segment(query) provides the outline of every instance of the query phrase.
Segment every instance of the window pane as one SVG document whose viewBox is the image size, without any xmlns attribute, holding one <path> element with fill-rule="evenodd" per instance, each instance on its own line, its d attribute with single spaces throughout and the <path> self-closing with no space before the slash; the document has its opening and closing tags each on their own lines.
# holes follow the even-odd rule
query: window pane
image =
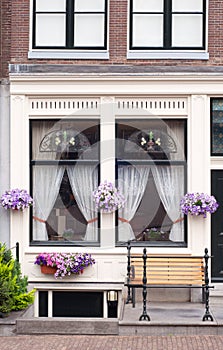
<svg viewBox="0 0 223 350">
<path fill-rule="evenodd" d="M 212 102 L 212 154 L 215 155 L 222 155 L 223 153 L 223 99 L 214 99 Z"/>
<path fill-rule="evenodd" d="M 104 15 L 75 15 L 74 24 L 74 46 L 88 47 L 87 46 L 93 47 L 97 46 L 102 47 L 104 46 Z"/>
<path fill-rule="evenodd" d="M 203 35 L 202 37 L 203 27 L 203 17 L 200 15 L 173 15 L 172 24 L 172 46 L 175 47 L 202 47 L 203 43 L 202 44 Z"/>
<path fill-rule="evenodd" d="M 75 0 L 75 11 L 104 11 L 105 9 L 105 0 Z"/>
<path fill-rule="evenodd" d="M 126 204 L 124 208 L 119 210 L 119 240 L 124 241 L 131 239 L 138 241 L 149 241 L 184 242 L 184 226 L 181 221 L 175 223 L 181 216 L 179 204 L 181 199 L 184 194 L 184 167 L 175 165 L 157 165 L 153 164 L 145 165 L 139 164 L 135 165 L 119 165 L 118 170 L 118 185 L 126 200 Z"/>
<path fill-rule="evenodd" d="M 133 0 L 133 11 L 158 12 L 163 12 L 164 7 L 163 2 L 165 0 Z"/>
<path fill-rule="evenodd" d="M 152 120 L 148 121 L 144 120 L 138 121 L 128 121 L 128 123 L 123 120 L 118 123 L 116 146 L 117 154 L 117 159 L 137 160 L 141 159 L 148 160 L 174 160 L 180 161 L 185 160 L 185 122 L 180 120 Z"/>
<path fill-rule="evenodd" d="M 70 121 L 50 121 L 32 121 L 32 160 L 49 160 L 47 161 L 56 160 L 71 160 L 78 159 L 99 160 L 99 133 L 97 123 L 95 122 L 83 120 L 78 122 Z"/>
<path fill-rule="evenodd" d="M 98 182 L 98 172 L 95 166 L 87 165 L 70 165 L 64 166 L 47 164 L 45 165 L 38 165 L 33 167 L 33 195 L 35 203 L 33 210 L 33 239 L 43 241 L 61 241 L 65 242 L 74 241 L 98 241 L 97 225 L 97 213 L 94 209 L 94 205 L 92 193 L 97 186 Z M 91 219 L 92 223 L 88 224 Z"/>
<path fill-rule="evenodd" d="M 133 28 L 132 32 L 133 40 L 132 39 L 133 46 L 144 47 L 149 47 L 147 46 L 154 47 L 152 46 L 158 47 L 162 47 L 163 45 L 163 16 L 159 15 L 134 15 L 133 20 Z"/>
<path fill-rule="evenodd" d="M 189 12 L 198 11 L 203 11 L 203 0 L 172 0 L 172 11 L 175 12 L 175 11 L 178 12 L 180 11 L 183 12 L 191 11 Z"/>
<path fill-rule="evenodd" d="M 36 16 L 36 46 L 65 46 L 65 16 L 60 14 L 61 15 L 46 15 L 42 14 Z"/>
<path fill-rule="evenodd" d="M 36 0 L 36 11 L 42 11 L 44 12 L 49 11 L 65 11 L 66 9 L 66 0 Z"/>
</svg>

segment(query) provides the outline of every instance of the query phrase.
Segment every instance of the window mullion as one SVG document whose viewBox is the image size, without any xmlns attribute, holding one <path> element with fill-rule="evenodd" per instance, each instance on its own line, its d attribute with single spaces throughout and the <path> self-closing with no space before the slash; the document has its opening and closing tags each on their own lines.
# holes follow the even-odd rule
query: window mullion
<svg viewBox="0 0 223 350">
<path fill-rule="evenodd" d="M 172 0 L 164 0 L 164 38 L 163 36 L 164 44 L 164 48 L 169 49 L 167 48 L 171 48 L 172 42 L 172 34 L 171 36 L 172 28 Z"/>
<path fill-rule="evenodd" d="M 68 48 L 72 48 L 74 44 L 74 29 L 73 31 L 74 25 L 74 1 L 76 0 L 67 0 L 66 5 L 66 47 Z"/>
</svg>

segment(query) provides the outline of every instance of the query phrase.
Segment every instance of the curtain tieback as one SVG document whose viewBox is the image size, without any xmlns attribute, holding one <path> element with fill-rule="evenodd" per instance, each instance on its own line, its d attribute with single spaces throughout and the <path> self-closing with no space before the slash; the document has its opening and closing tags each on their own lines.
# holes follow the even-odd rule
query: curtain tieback
<svg viewBox="0 0 223 350">
<path fill-rule="evenodd" d="M 184 218 L 181 218 L 177 219 L 177 220 L 172 223 L 175 224 L 184 220 Z"/>
<path fill-rule="evenodd" d="M 129 223 L 129 221 L 123 218 L 119 217 L 118 218 L 121 222 L 128 223 Z"/>
<path fill-rule="evenodd" d="M 35 216 L 33 216 L 33 219 L 42 223 L 46 223 L 46 221 L 42 219 Z"/>
<path fill-rule="evenodd" d="M 98 219 L 99 218 L 94 218 L 88 221 L 86 222 L 89 224 L 97 221 Z"/>
</svg>

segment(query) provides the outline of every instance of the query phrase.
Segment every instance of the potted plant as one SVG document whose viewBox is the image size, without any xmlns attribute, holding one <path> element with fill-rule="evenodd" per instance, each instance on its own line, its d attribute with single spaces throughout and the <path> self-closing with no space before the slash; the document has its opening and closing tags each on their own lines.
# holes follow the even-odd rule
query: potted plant
<svg viewBox="0 0 223 350">
<path fill-rule="evenodd" d="M 28 291 L 28 277 L 22 275 L 21 270 L 21 266 L 19 262 L 15 259 L 13 257 L 12 251 L 6 247 L 6 245 L 0 242 L 0 318 L 6 317 L 12 311 L 16 311 L 25 309 L 34 302 L 35 289 Z"/>
<path fill-rule="evenodd" d="M 73 240 L 74 238 L 74 230 L 71 228 L 67 228 L 69 229 L 65 229 L 62 235 L 65 240 Z"/>
<path fill-rule="evenodd" d="M 91 254 L 85 253 L 41 253 L 35 257 L 37 258 L 34 263 L 40 266 L 43 273 L 54 273 L 55 278 L 62 278 L 66 276 L 70 276 L 72 274 L 78 274 L 83 273 L 84 269 L 88 266 L 95 264 L 95 259 L 91 258 Z M 50 268 L 51 272 L 46 269 Z"/>
<path fill-rule="evenodd" d="M 142 239 L 146 241 L 165 241 L 169 240 L 170 231 L 164 231 L 159 228 L 154 227 L 152 228 L 147 228 L 143 233 Z"/>
<path fill-rule="evenodd" d="M 211 214 L 215 212 L 219 206 L 214 196 L 203 193 L 196 192 L 194 193 L 188 193 L 181 199 L 180 203 L 180 207 L 183 214 L 187 215 L 189 214 L 193 216 L 198 216 L 203 215 L 204 219 L 205 218 L 207 217 L 207 213 Z"/>
<path fill-rule="evenodd" d="M 93 192 L 93 196 L 96 206 L 96 208 L 100 211 L 104 213 L 111 213 L 123 207 L 124 207 L 125 201 L 124 196 L 120 193 L 119 189 L 114 186 L 111 182 L 106 181 L 102 183 L 98 186 L 98 188 Z"/>
<path fill-rule="evenodd" d="M 5 191 L 0 198 L 0 204 L 1 204 L 3 208 L 7 209 L 18 210 L 22 211 L 27 208 L 33 205 L 33 200 L 26 190 L 17 188 L 11 190 Z"/>
</svg>

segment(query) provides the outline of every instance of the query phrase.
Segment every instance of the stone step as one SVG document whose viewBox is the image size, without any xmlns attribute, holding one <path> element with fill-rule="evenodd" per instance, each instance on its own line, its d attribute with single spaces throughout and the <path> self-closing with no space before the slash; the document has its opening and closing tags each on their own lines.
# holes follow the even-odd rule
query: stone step
<svg viewBox="0 0 223 350">
<path fill-rule="evenodd" d="M 66 334 L 73 335 L 77 334 L 82 335 L 117 335 L 119 331 L 118 326 L 118 319 L 105 319 L 85 318 L 87 319 L 79 318 L 48 318 L 42 317 L 40 318 L 22 319 L 18 319 L 16 323 L 16 334 L 20 335 L 29 334 Z"/>
<path fill-rule="evenodd" d="M 211 299 L 213 297 L 222 297 L 223 299 L 223 284 L 219 284 L 221 283 L 217 284 L 212 284 L 214 285 L 214 289 L 211 289 L 210 291 L 210 295 Z"/>
</svg>

